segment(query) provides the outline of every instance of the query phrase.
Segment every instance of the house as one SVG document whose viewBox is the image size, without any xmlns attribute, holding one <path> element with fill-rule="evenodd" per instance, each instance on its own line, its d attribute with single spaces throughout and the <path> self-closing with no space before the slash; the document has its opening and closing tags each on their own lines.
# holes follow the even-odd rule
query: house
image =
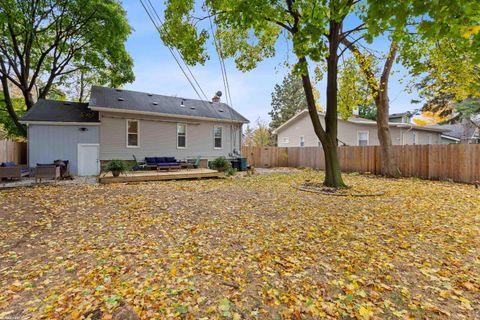
<svg viewBox="0 0 480 320">
<path fill-rule="evenodd" d="M 467 121 L 463 121 L 462 123 L 441 125 L 434 126 L 432 127 L 438 128 L 442 128 L 449 131 L 443 133 L 441 137 L 441 143 L 446 144 L 454 144 L 461 143 L 472 144 L 476 144 L 480 143 L 480 131 L 478 127 L 471 123 Z"/>
<path fill-rule="evenodd" d="M 148 156 L 173 156 L 180 160 L 199 157 L 210 160 L 220 156 L 231 157 L 238 155 L 240 151 L 242 135 L 242 127 L 248 120 L 226 104 L 222 103 L 217 95 L 210 101 L 198 100 L 125 90 L 93 86 L 89 103 L 80 103 L 64 101 L 40 100 L 26 114 L 20 121 L 28 126 L 28 165 L 33 168 L 38 163 L 50 163 L 57 159 L 69 160 L 72 174 L 83 176 L 99 174 L 100 162 L 115 159 L 124 160 L 143 159 Z"/>
<path fill-rule="evenodd" d="M 411 112 L 407 111 L 408 112 L 390 114 L 389 117 L 389 122 L 398 123 L 411 123 L 411 118 L 412 120 L 413 115 Z"/>
<path fill-rule="evenodd" d="M 280 147 L 303 147 L 322 146 L 319 140 L 314 132 L 312 123 L 307 110 L 303 110 L 287 121 L 272 132 L 277 136 L 277 145 Z M 371 120 L 357 117 L 351 117 L 347 120 L 338 119 L 338 145 L 355 146 L 379 145 L 377 130 L 377 123 Z M 441 143 L 441 135 L 447 129 L 417 126 L 413 124 L 399 123 L 390 122 L 389 125 L 393 145 L 433 144 L 437 144 Z M 325 122 L 324 118 L 325 114 L 319 112 L 320 120 L 323 126 Z"/>
</svg>

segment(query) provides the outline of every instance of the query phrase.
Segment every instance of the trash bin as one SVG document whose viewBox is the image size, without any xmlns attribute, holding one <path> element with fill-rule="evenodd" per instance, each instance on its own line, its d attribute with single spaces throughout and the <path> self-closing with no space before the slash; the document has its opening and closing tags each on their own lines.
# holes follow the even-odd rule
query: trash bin
<svg viewBox="0 0 480 320">
<path fill-rule="evenodd" d="M 232 169 L 233 168 L 239 170 L 237 171 L 241 171 L 240 168 L 240 161 L 238 159 L 235 159 L 231 160 Z"/>
<path fill-rule="evenodd" d="M 238 158 L 239 167 L 239 171 L 246 171 L 247 169 L 247 158 Z"/>
</svg>

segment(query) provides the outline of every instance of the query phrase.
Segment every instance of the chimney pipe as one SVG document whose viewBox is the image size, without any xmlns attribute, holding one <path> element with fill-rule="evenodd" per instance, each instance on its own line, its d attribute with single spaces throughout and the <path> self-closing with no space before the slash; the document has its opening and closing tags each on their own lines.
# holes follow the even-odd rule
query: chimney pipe
<svg viewBox="0 0 480 320">
<path fill-rule="evenodd" d="M 221 91 L 217 91 L 213 98 L 212 97 L 212 102 L 216 103 L 220 102 L 220 97 L 222 96 L 222 92 Z"/>
</svg>

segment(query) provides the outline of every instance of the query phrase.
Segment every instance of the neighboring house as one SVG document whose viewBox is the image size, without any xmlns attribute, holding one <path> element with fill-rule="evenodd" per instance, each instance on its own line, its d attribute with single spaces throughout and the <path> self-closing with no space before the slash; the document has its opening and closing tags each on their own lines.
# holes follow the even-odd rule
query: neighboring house
<svg viewBox="0 0 480 320">
<path fill-rule="evenodd" d="M 134 155 L 139 161 L 148 156 L 173 156 L 180 160 L 199 157 L 210 160 L 220 156 L 232 157 L 240 154 L 242 134 L 242 125 L 249 121 L 226 104 L 220 102 L 216 95 L 212 102 L 95 86 L 92 89 L 89 103 L 81 103 L 47 100 L 39 100 L 31 110 L 20 120 L 28 126 L 29 167 L 35 167 L 37 163 L 50 163 L 57 159 L 69 160 L 71 164 L 71 172 L 75 175 L 99 175 L 100 162 L 114 159 L 133 160 Z"/>
<path fill-rule="evenodd" d="M 476 144 L 480 143 L 480 129 L 473 124 L 465 121 L 457 124 L 437 125 L 432 127 L 445 129 L 450 131 L 442 133 L 441 139 L 441 143 L 446 144 L 455 144 L 459 143 L 470 144 Z"/>
<path fill-rule="evenodd" d="M 398 123 L 411 123 L 411 120 L 413 116 L 412 113 L 408 112 L 390 114 L 389 117 L 389 122 Z"/>
<path fill-rule="evenodd" d="M 273 132 L 277 137 L 277 145 L 280 147 L 303 147 L 322 146 L 319 140 L 314 132 L 312 123 L 307 110 L 303 110 L 287 121 Z M 377 125 L 375 121 L 357 117 L 352 117 L 347 120 L 338 119 L 338 145 L 357 146 L 379 145 L 377 130 Z M 437 144 L 441 143 L 441 136 L 445 129 L 439 128 L 431 128 L 402 123 L 389 123 L 392 142 L 395 145 L 432 144 Z M 324 113 L 319 113 L 320 121 L 324 126 Z"/>
</svg>

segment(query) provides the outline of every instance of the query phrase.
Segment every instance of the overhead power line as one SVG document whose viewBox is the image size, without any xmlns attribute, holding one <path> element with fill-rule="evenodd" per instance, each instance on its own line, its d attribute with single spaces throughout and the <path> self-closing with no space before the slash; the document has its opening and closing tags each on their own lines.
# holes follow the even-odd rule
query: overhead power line
<svg viewBox="0 0 480 320">
<path fill-rule="evenodd" d="M 180 52 L 177 49 L 177 53 L 178 53 L 186 68 L 193 79 L 193 83 L 172 49 L 168 46 L 166 46 L 187 80 L 199 98 L 201 100 L 206 101 L 210 100 L 208 98 L 195 77 L 189 67 L 185 62 Z M 163 23 L 156 10 L 153 6 L 150 0 L 147 0 L 150 6 L 149 8 L 143 0 L 139 0 L 150 19 L 150 20 L 159 34 L 160 34 L 160 28 L 162 28 L 164 32 L 168 35 L 168 31 L 166 29 L 163 25 Z M 202 94 L 203 94 L 204 98 L 203 99 L 195 85 L 195 83 Z M 155 20 L 155 16 L 159 20 L 157 21 Z"/>
<path fill-rule="evenodd" d="M 221 39 L 217 39 L 213 26 L 211 15 L 209 15 L 209 21 L 210 27 L 214 41 L 214 43 L 219 59 L 221 70 L 226 96 L 227 104 L 228 102 L 231 107 L 233 107 L 232 99 L 226 70 L 225 62 L 223 57 L 221 43 Z"/>
</svg>

